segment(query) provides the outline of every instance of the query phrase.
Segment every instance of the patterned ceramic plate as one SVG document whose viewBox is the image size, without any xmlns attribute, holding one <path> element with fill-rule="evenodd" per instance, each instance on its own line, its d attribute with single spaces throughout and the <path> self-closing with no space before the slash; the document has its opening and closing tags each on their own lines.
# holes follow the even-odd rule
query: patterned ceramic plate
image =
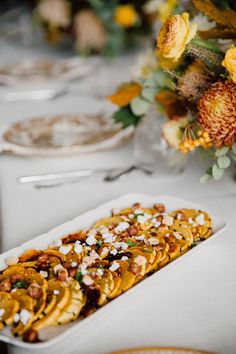
<svg viewBox="0 0 236 354">
<path fill-rule="evenodd" d="M 101 150 L 110 149 L 121 144 L 131 137 L 133 131 L 133 127 L 122 129 L 121 125 L 115 123 L 110 115 L 101 114 L 93 115 L 67 115 L 48 116 L 30 119 L 14 124 L 2 133 L 2 151 L 9 151 L 17 154 L 24 155 L 52 156 L 76 153 L 86 153 L 95 152 Z"/>
<path fill-rule="evenodd" d="M 149 348 L 145 348 L 129 349 L 117 352 L 110 353 L 113 354 L 214 354 L 208 352 L 191 349 L 171 348 L 151 347 Z"/>
<path fill-rule="evenodd" d="M 30 84 L 38 84 L 50 82 L 56 82 L 65 83 L 75 79 L 81 78 L 86 76 L 91 73 L 96 66 L 96 60 L 85 59 L 77 57 L 62 60 L 48 59 L 31 59 L 25 60 L 15 64 L 8 64 L 0 66 L 0 83 L 11 86 L 25 85 Z"/>
</svg>

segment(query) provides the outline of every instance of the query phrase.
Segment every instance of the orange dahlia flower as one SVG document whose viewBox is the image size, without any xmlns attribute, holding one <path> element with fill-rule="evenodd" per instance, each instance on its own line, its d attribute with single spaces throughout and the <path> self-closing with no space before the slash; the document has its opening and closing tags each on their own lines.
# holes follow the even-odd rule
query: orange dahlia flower
<svg viewBox="0 0 236 354">
<path fill-rule="evenodd" d="M 199 111 L 198 116 L 198 120 L 203 129 L 208 132 L 210 137 L 214 144 L 218 147 L 222 147 L 223 145 L 232 146 L 235 140 L 236 136 L 236 84 L 233 82 L 228 80 L 224 82 L 219 81 L 211 85 L 209 89 L 204 93 L 199 102 L 198 109 Z"/>
</svg>

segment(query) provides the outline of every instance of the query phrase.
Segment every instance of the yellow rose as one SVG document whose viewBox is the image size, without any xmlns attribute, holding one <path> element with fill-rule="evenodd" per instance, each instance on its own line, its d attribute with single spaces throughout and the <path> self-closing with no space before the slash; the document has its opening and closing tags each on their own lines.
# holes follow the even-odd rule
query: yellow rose
<svg viewBox="0 0 236 354">
<path fill-rule="evenodd" d="M 137 22 L 139 18 L 137 13 L 133 5 L 132 5 L 126 4 L 128 5 L 121 5 L 116 8 L 115 11 L 114 19 L 116 23 L 122 27 L 127 28 L 134 26 Z"/>
<path fill-rule="evenodd" d="M 236 84 L 236 47 L 229 48 L 225 55 L 225 57 L 222 63 L 222 64 L 228 71 L 230 75 L 230 77 Z"/>
<path fill-rule="evenodd" d="M 189 13 L 184 13 L 180 15 L 170 15 L 165 22 L 161 28 L 159 35 L 157 39 L 157 46 L 160 53 L 163 57 L 171 59 L 176 61 L 180 58 L 183 53 L 185 49 L 187 44 L 193 39 L 196 34 L 197 30 L 197 26 L 194 24 L 190 25 L 189 18 Z"/>
</svg>

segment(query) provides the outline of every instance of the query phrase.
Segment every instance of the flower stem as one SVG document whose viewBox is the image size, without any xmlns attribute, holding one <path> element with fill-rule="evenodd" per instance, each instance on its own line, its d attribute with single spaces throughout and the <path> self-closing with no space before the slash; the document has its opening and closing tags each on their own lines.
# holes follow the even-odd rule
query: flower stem
<svg viewBox="0 0 236 354">
<path fill-rule="evenodd" d="M 223 55 L 212 50 L 206 45 L 206 42 L 199 40 L 194 40 L 189 43 L 186 48 L 186 53 L 195 58 L 200 60 L 212 71 L 217 74 L 221 73 L 225 70 L 222 66 Z"/>
</svg>

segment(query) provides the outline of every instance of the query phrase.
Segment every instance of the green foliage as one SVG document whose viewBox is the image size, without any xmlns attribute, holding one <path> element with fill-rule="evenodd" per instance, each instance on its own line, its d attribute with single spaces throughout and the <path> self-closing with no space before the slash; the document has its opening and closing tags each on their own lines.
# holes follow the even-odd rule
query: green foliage
<svg viewBox="0 0 236 354">
<path fill-rule="evenodd" d="M 115 121 L 115 122 L 120 123 L 122 124 L 124 128 L 134 125 L 135 126 L 138 124 L 141 118 L 141 116 L 138 116 L 133 113 L 130 108 L 130 106 L 126 106 L 119 109 L 119 110 L 114 113 L 113 117 Z"/>
<path fill-rule="evenodd" d="M 141 116 L 145 114 L 148 110 L 150 108 L 151 102 L 140 96 L 138 96 L 131 101 L 130 105 L 132 113 L 137 116 Z"/>
</svg>

